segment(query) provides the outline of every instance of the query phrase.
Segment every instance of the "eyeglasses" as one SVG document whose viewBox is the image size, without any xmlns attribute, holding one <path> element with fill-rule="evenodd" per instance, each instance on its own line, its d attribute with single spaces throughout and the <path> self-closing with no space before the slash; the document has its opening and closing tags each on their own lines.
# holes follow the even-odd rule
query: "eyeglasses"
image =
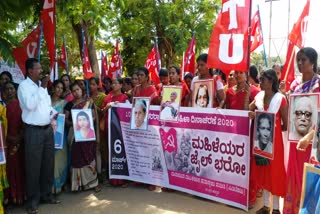
<svg viewBox="0 0 320 214">
<path fill-rule="evenodd" d="M 310 119 L 312 115 L 312 112 L 304 111 L 295 111 L 295 115 L 299 118 L 303 117 L 302 116 L 303 114 L 306 119 Z"/>
</svg>

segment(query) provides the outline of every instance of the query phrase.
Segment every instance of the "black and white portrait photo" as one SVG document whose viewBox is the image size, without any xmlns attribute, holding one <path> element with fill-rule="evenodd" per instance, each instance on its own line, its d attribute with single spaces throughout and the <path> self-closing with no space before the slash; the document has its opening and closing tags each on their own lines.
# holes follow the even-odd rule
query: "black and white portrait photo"
<svg viewBox="0 0 320 214">
<path fill-rule="evenodd" d="M 256 111 L 256 117 L 254 127 L 254 133 L 253 137 L 254 139 L 254 143 L 253 154 L 255 154 L 266 158 L 273 159 L 274 138 L 275 120 L 275 114 L 268 112 L 260 111 Z"/>
</svg>

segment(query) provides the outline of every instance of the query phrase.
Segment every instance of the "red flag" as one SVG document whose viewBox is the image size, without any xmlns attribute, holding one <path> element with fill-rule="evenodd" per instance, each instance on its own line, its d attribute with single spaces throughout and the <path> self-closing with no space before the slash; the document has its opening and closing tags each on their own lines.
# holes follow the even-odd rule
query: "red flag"
<svg viewBox="0 0 320 214">
<path fill-rule="evenodd" d="M 108 77 L 109 68 L 108 67 L 107 55 L 104 55 L 102 51 L 101 54 L 101 58 L 102 56 L 101 63 L 101 79 L 105 79 L 103 78 Z"/>
<path fill-rule="evenodd" d="M 160 65 L 159 64 L 159 58 L 157 52 L 157 48 L 156 44 L 155 44 L 150 53 L 145 64 L 145 67 L 148 69 L 151 76 L 151 80 L 153 81 L 155 85 L 158 85 L 160 83 L 159 72 Z"/>
<path fill-rule="evenodd" d="M 252 52 L 256 49 L 261 45 L 263 44 L 263 39 L 261 30 L 260 19 L 259 12 L 258 10 L 252 18 L 251 23 L 251 41 L 250 52 Z"/>
<path fill-rule="evenodd" d="M 41 13 L 40 19 L 43 25 L 43 32 L 44 38 L 46 42 L 49 53 L 50 61 L 51 76 L 53 76 L 53 78 L 51 78 L 51 81 L 58 79 L 58 75 L 56 75 L 57 72 L 53 73 L 55 69 L 54 67 L 55 65 L 56 52 L 55 49 L 55 27 L 56 23 L 55 16 L 55 9 L 56 1 L 54 0 L 45 0 L 44 2 L 43 9 Z"/>
<path fill-rule="evenodd" d="M 108 74 L 109 78 L 113 79 L 116 78 L 120 76 L 121 65 L 121 61 L 119 53 L 119 47 L 118 40 L 116 40 L 116 45 L 114 49 L 114 53 L 112 55 L 111 61 L 110 63 L 109 70 Z"/>
<path fill-rule="evenodd" d="M 66 45 L 64 40 L 61 48 L 61 52 L 60 56 L 59 65 L 67 71 L 68 70 L 67 67 L 67 58 Z"/>
<path fill-rule="evenodd" d="M 40 26 L 37 26 L 22 42 L 22 47 L 14 48 L 13 50 L 13 54 L 17 63 L 19 66 L 21 70 L 24 75 L 26 74 L 25 65 L 26 60 L 29 58 L 36 58 L 37 55 L 39 50 L 39 40 L 40 30 Z"/>
<path fill-rule="evenodd" d="M 209 46 L 208 61 L 208 67 L 213 68 L 218 68 L 222 70 L 229 70 L 248 71 L 249 66 L 248 53 L 248 44 L 249 40 L 248 38 L 248 34 L 250 7 L 250 0 L 236 1 L 222 0 L 222 9 L 218 17 L 212 33 Z"/>
<path fill-rule="evenodd" d="M 86 79 L 90 79 L 91 77 L 95 76 L 95 75 L 92 71 L 89 59 L 87 47 L 86 42 L 85 35 L 84 37 L 84 32 L 82 29 L 82 38 L 83 42 L 82 49 L 82 58 L 83 72 Z"/>
<path fill-rule="evenodd" d="M 291 32 L 289 35 L 289 40 L 294 44 L 300 48 L 304 47 L 307 29 L 308 26 L 309 16 L 310 0 L 307 0 L 307 2 L 299 18 L 296 23 L 295 23 Z"/>
<path fill-rule="evenodd" d="M 286 90 L 288 91 L 293 80 L 295 79 L 294 70 L 295 54 L 294 45 L 290 40 L 287 52 L 286 60 L 283 69 L 283 71 L 281 75 L 281 80 L 284 80 L 286 83 Z"/>
<path fill-rule="evenodd" d="M 183 78 L 185 73 L 188 72 L 192 74 L 194 77 L 195 69 L 195 51 L 196 41 L 196 37 L 194 34 L 187 48 L 186 53 L 183 58 L 181 64 L 181 75 L 180 75 L 183 80 Z"/>
</svg>

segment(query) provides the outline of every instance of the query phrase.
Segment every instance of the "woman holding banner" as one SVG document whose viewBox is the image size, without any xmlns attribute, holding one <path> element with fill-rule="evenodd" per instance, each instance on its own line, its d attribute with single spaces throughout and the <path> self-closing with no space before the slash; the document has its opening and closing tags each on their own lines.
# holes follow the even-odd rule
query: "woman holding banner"
<svg viewBox="0 0 320 214">
<path fill-rule="evenodd" d="M 260 86 L 262 91 L 257 94 L 254 101 L 250 104 L 249 108 L 250 110 L 249 115 L 252 120 L 255 117 L 254 110 L 267 111 L 276 114 L 275 129 L 273 145 L 273 160 L 258 156 L 255 156 L 255 164 L 251 164 L 252 169 L 257 185 L 263 189 L 264 206 L 255 213 L 260 214 L 270 214 L 270 198 L 273 198 L 273 214 L 280 214 L 279 207 L 279 197 L 284 197 L 286 192 L 285 186 L 286 174 L 284 164 L 284 149 L 282 135 L 282 131 L 286 131 L 287 127 L 287 115 L 288 109 L 286 99 L 282 93 L 278 92 L 278 79 L 275 70 L 268 70 L 263 72 L 260 78 Z"/>
<path fill-rule="evenodd" d="M 187 107 L 189 102 L 190 91 L 188 87 L 185 82 L 180 80 L 180 68 L 179 68 L 176 66 L 170 66 L 169 69 L 169 79 L 170 85 L 177 86 L 182 86 L 181 102 L 181 106 L 183 106 Z"/>
<path fill-rule="evenodd" d="M 298 144 L 291 142 L 290 145 L 288 165 L 287 180 L 287 191 L 284 203 L 283 213 L 299 213 L 299 206 L 302 188 L 302 180 L 304 163 L 309 161 L 311 150 L 310 141 L 312 141 L 314 134 L 314 130 L 309 131 L 303 138 L 299 140 Z M 296 57 L 296 61 L 298 66 L 299 71 L 302 75 L 302 79 L 301 83 L 294 88 L 294 93 L 304 94 L 305 93 L 320 93 L 320 88 L 319 83 L 320 79 L 317 73 L 317 64 L 318 54 L 312 47 L 306 47 L 299 50 Z"/>
<path fill-rule="evenodd" d="M 259 89 L 252 85 L 250 87 L 247 81 L 247 72 L 236 71 L 234 72 L 234 76 L 236 83 L 236 84 L 228 89 L 226 93 L 226 99 L 225 106 L 227 109 L 244 110 L 248 110 L 249 108 L 249 104 L 252 102 L 259 91 Z M 257 192 L 257 188 L 255 176 L 252 169 L 251 169 L 250 174 L 250 178 L 249 207 L 253 208 L 254 204 L 255 204 Z M 250 164 L 253 165 L 255 160 L 252 155 L 250 159 Z M 250 140 L 252 146 L 253 145 L 253 141 L 252 136 Z M 253 131 L 253 127 L 252 125 L 251 131 Z"/>
<path fill-rule="evenodd" d="M 97 174 L 96 159 L 96 141 L 75 142 L 74 133 L 73 128 L 70 128 L 68 136 L 69 143 L 71 144 L 71 190 L 76 191 L 85 190 L 95 188 L 95 192 L 100 192 L 101 188 L 98 184 Z M 64 108 L 66 124 L 70 127 L 72 126 L 72 120 L 71 109 L 92 109 L 93 114 L 93 118 L 95 118 L 94 112 L 94 106 L 92 102 L 83 98 L 83 92 L 78 83 L 73 83 L 70 88 L 74 97 L 74 100 L 66 104 L 65 108 Z"/>
<path fill-rule="evenodd" d="M 111 108 L 114 102 L 115 103 L 125 103 L 129 99 L 127 95 L 123 93 L 122 92 L 123 79 L 119 78 L 120 79 L 113 79 L 111 85 L 112 89 L 112 93 L 109 93 L 104 100 L 102 105 L 101 106 L 104 120 L 104 124 L 102 125 L 99 126 L 103 126 L 104 134 L 105 138 L 108 139 L 108 114 L 107 110 Z M 122 186 L 126 187 L 127 185 L 125 181 L 126 180 L 118 179 L 110 179 L 110 184 L 113 186 Z M 106 154 L 101 154 L 107 156 L 108 154 L 108 150 L 105 150 Z M 108 160 L 106 160 L 106 164 L 108 164 Z M 102 127 L 99 128 L 102 129 Z"/>
<path fill-rule="evenodd" d="M 61 192 L 61 189 L 65 182 L 66 182 L 68 170 L 67 159 L 68 161 L 67 154 L 68 154 L 67 145 L 65 138 L 64 139 L 63 149 L 55 149 L 54 178 L 54 185 L 53 190 L 56 194 Z M 66 104 L 65 100 L 64 100 L 60 98 L 62 95 L 65 89 L 64 84 L 61 80 L 55 80 L 53 84 L 53 91 L 51 97 L 52 107 L 59 113 L 63 113 L 64 108 Z"/>
<path fill-rule="evenodd" d="M 191 94 L 195 93 L 195 89 L 194 82 L 200 80 L 208 80 L 213 79 L 214 84 L 213 85 L 213 97 L 210 97 L 210 99 L 213 99 L 213 107 L 218 107 L 222 108 L 224 106 L 225 98 L 224 88 L 223 83 L 219 76 L 213 76 L 212 72 L 207 65 L 207 62 L 208 54 L 202 54 L 200 55 L 199 55 L 196 61 L 197 61 L 198 76 L 194 77 L 191 83 Z M 190 102 L 189 105 L 192 106 L 192 102 Z"/>
</svg>

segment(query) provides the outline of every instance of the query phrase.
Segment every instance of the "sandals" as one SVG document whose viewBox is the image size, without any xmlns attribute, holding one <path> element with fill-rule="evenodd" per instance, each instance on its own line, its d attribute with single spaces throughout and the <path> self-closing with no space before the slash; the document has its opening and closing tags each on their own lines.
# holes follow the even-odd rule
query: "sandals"
<svg viewBox="0 0 320 214">
<path fill-rule="evenodd" d="M 256 214 L 270 214 L 270 208 L 265 206 L 263 207 L 257 211 L 256 210 Z"/>
<path fill-rule="evenodd" d="M 280 214 L 282 213 L 278 210 L 273 209 L 272 214 Z"/>
<path fill-rule="evenodd" d="M 95 193 L 97 193 L 101 191 L 102 189 L 100 185 L 96 186 L 94 189 Z"/>
<path fill-rule="evenodd" d="M 34 208 L 28 208 L 27 210 L 27 214 L 38 214 L 39 213 L 38 209 Z"/>
</svg>

